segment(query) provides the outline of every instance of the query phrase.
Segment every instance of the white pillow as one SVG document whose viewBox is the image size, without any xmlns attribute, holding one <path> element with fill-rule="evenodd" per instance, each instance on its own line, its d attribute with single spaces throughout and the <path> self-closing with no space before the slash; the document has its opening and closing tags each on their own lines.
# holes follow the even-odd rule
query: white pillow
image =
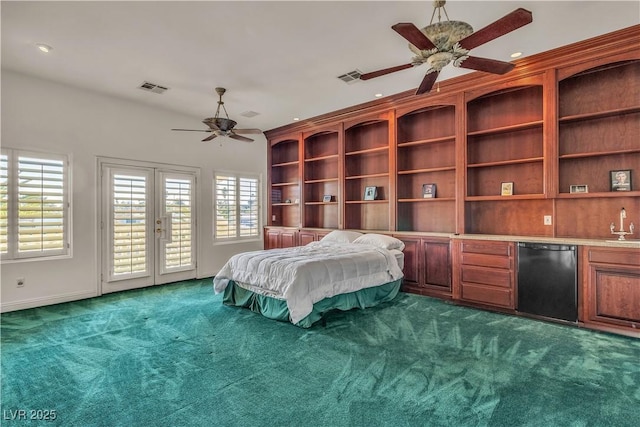
<svg viewBox="0 0 640 427">
<path fill-rule="evenodd" d="M 354 240 L 352 243 L 359 244 L 368 244 L 376 246 L 381 248 L 390 250 L 392 249 L 396 249 L 401 251 L 405 248 L 405 244 L 400 240 L 391 236 L 372 233 L 368 233 L 361 236 Z"/>
<path fill-rule="evenodd" d="M 350 243 L 352 242 L 364 234 L 357 232 L 353 231 L 339 230 L 333 230 L 322 238 L 321 241 L 327 242 L 346 243 Z"/>
</svg>

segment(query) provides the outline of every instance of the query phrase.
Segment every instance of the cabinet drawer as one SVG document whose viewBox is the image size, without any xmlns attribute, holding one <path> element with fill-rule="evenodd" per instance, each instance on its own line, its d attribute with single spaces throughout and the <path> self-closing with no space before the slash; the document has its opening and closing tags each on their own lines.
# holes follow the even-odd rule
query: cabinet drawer
<svg viewBox="0 0 640 427">
<path fill-rule="evenodd" d="M 474 253 L 492 255 L 496 255 L 508 257 L 512 255 L 511 244 L 503 242 L 470 241 L 464 241 L 462 244 L 462 253 Z"/>
<path fill-rule="evenodd" d="M 613 249 L 589 249 L 589 262 L 592 263 L 619 264 L 626 265 L 640 265 L 640 251 Z"/>
<path fill-rule="evenodd" d="M 468 283 L 474 283 L 497 287 L 511 288 L 511 273 L 507 270 L 502 270 L 468 266 L 463 266 L 462 269 L 462 277 L 461 277 L 463 284 Z"/>
<path fill-rule="evenodd" d="M 476 253 L 462 253 L 462 265 L 470 265 L 492 267 L 504 269 L 511 269 L 511 258 L 502 256 L 489 255 Z"/>
<path fill-rule="evenodd" d="M 513 308 L 511 290 L 507 288 L 501 288 L 471 283 L 462 283 L 462 299 L 464 300 L 488 304 L 494 306 L 499 306 L 509 308 Z"/>
</svg>

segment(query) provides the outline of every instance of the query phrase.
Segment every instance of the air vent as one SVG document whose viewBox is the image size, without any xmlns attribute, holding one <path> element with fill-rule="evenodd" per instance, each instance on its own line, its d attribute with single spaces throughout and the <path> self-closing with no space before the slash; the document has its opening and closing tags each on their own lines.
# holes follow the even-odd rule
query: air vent
<svg viewBox="0 0 640 427">
<path fill-rule="evenodd" d="M 361 78 L 359 77 L 363 74 L 358 70 L 354 70 L 354 71 L 349 72 L 342 75 L 338 76 L 338 78 L 348 84 L 352 84 L 356 82 Z"/>
<path fill-rule="evenodd" d="M 249 118 L 254 117 L 260 114 L 260 113 L 253 111 L 249 110 L 251 111 L 246 111 L 240 114 L 241 116 Z"/>
<path fill-rule="evenodd" d="M 168 88 L 163 86 L 145 81 L 137 88 L 147 91 L 159 94 L 161 94 L 168 90 Z"/>
</svg>

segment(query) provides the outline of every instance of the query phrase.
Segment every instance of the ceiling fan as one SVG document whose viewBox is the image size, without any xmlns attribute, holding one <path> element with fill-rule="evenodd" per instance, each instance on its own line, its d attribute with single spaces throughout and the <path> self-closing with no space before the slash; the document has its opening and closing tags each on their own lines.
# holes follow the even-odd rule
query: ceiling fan
<svg viewBox="0 0 640 427">
<path fill-rule="evenodd" d="M 430 91 L 443 67 L 452 62 L 454 66 L 497 74 L 504 74 L 513 69 L 515 65 L 511 63 L 492 59 L 470 56 L 469 51 L 474 48 L 508 33 L 532 22 L 532 12 L 519 8 L 481 29 L 475 32 L 469 24 L 459 21 L 450 21 L 444 5 L 447 1 L 437 0 L 432 2 L 434 8 L 430 24 L 420 30 L 413 23 L 399 23 L 390 27 L 409 42 L 409 48 L 415 55 L 410 63 L 362 74 L 359 79 L 366 80 L 427 63 L 429 69 L 417 90 L 416 95 Z M 441 8 L 448 20 L 441 22 Z M 437 10 L 438 22 L 432 23 Z"/>
<path fill-rule="evenodd" d="M 219 136 L 225 136 L 234 139 L 249 142 L 255 141 L 253 139 L 239 135 L 240 134 L 260 134 L 263 132 L 258 129 L 234 129 L 237 123 L 236 121 L 229 119 L 222 97 L 226 90 L 225 88 L 218 87 L 214 89 L 219 96 L 218 106 L 214 117 L 205 118 L 202 122 L 210 128 L 205 130 L 185 129 L 170 129 L 174 131 L 187 131 L 204 132 L 213 133 L 201 141 L 205 142 L 210 141 Z M 221 106 L 226 117 L 220 117 L 220 112 Z"/>
</svg>

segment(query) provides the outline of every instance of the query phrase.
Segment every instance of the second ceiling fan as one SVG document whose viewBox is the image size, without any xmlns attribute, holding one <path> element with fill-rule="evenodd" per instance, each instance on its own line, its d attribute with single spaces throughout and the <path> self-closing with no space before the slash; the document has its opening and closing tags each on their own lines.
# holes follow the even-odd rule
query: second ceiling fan
<svg viewBox="0 0 640 427">
<path fill-rule="evenodd" d="M 469 51 L 474 48 L 508 33 L 532 22 L 532 13 L 522 8 L 517 9 L 489 25 L 475 32 L 469 24 L 459 21 L 450 21 L 444 6 L 446 1 L 433 1 L 434 9 L 430 24 L 422 29 L 418 29 L 413 23 L 398 23 L 391 27 L 409 42 L 409 49 L 416 54 L 410 63 L 362 74 L 359 79 L 366 80 L 427 63 L 429 68 L 416 92 L 416 95 L 430 91 L 443 67 L 452 62 L 454 66 L 497 74 L 504 74 L 513 69 L 515 64 L 492 59 L 470 56 Z M 445 14 L 447 21 L 440 21 L 441 15 L 440 8 Z M 437 10 L 438 22 L 432 23 Z"/>
</svg>

